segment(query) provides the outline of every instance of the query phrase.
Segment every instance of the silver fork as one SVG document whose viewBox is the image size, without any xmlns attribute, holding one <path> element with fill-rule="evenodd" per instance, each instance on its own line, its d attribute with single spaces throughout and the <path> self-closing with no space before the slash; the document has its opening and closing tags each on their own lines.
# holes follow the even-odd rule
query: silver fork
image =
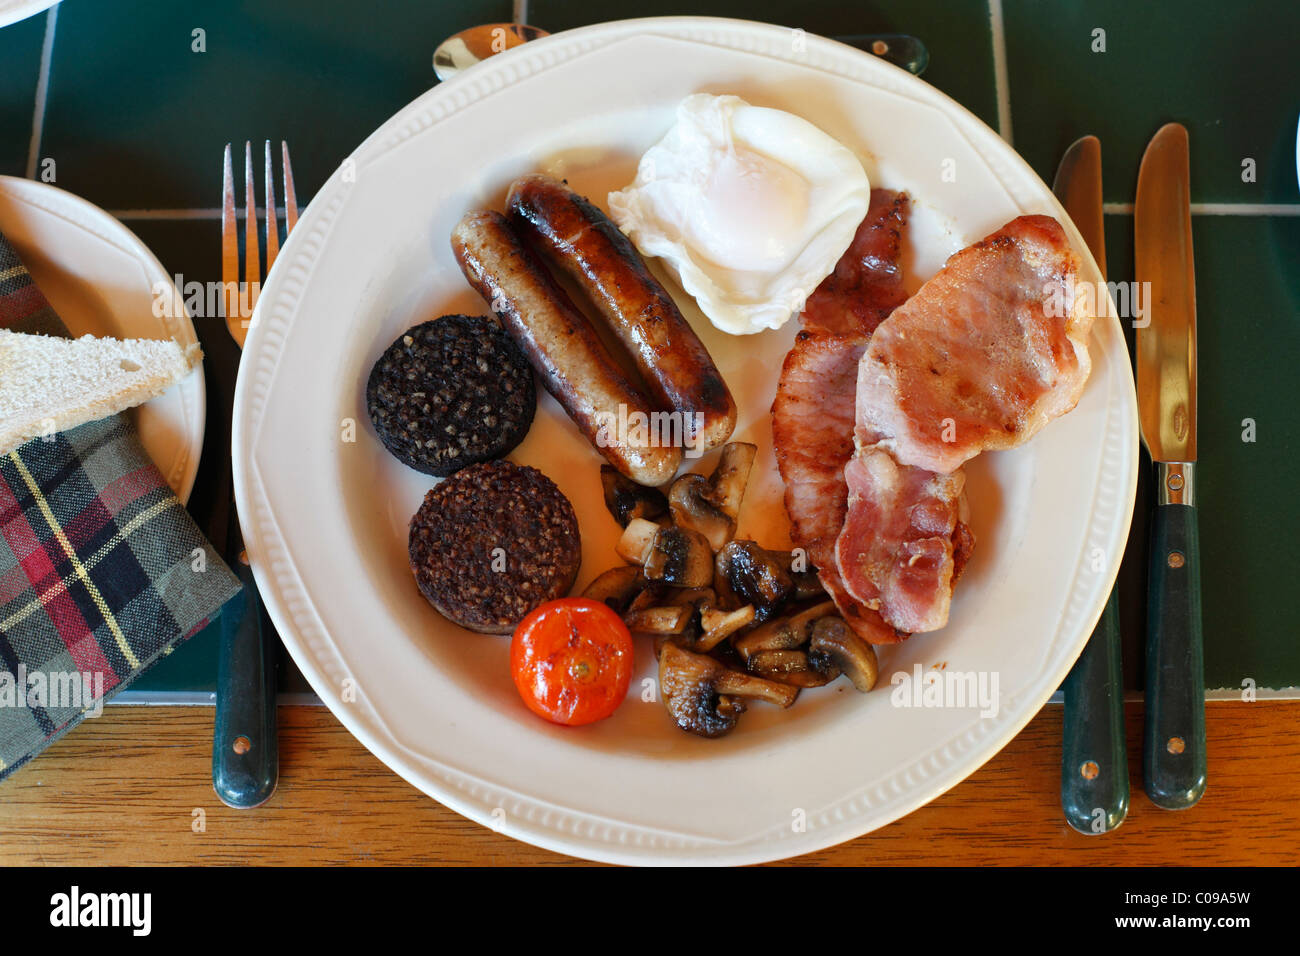
<svg viewBox="0 0 1300 956">
<path fill-rule="evenodd" d="M 251 142 L 245 141 L 245 252 L 243 272 L 244 290 L 239 289 L 240 274 L 231 144 L 225 146 L 223 177 L 222 233 L 222 278 L 227 303 L 226 316 L 229 332 L 242 349 L 261 285 L 260 254 L 255 193 L 255 182 Z M 269 139 L 265 144 L 265 165 L 264 169 L 266 272 L 269 273 L 279 251 L 279 232 L 277 219 L 272 148 Z M 298 211 L 292 170 L 287 143 L 281 141 L 283 188 L 285 203 L 286 239 L 297 223 Z"/>
<path fill-rule="evenodd" d="M 262 606 L 243 541 L 232 490 L 229 499 L 224 547 L 225 558 L 243 582 L 243 605 L 223 611 L 218 669 L 212 764 L 213 787 L 222 802 L 239 809 L 256 807 L 271 797 L 278 779 L 278 754 L 275 671 L 279 640 L 272 629 L 262 627 Z M 231 145 L 225 147 L 223 169 L 222 241 L 222 275 L 226 322 L 229 333 L 242 350 L 260 290 L 262 273 L 251 143 L 245 142 L 245 248 L 242 291 L 240 281 L 239 240 L 234 191 Z M 265 142 L 265 199 L 264 232 L 268 275 L 280 250 L 271 143 Z M 298 211 L 287 144 L 281 143 L 287 236 L 297 223 Z M 227 481 L 231 488 L 230 459 L 226 457 Z"/>
</svg>

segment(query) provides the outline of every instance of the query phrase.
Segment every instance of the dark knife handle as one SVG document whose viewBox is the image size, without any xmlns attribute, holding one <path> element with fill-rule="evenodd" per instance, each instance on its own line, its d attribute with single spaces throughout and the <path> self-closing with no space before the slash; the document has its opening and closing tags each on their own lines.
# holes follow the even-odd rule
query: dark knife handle
<svg viewBox="0 0 1300 956">
<path fill-rule="evenodd" d="M 1076 830 L 1089 835 L 1107 832 L 1120 826 L 1126 817 L 1130 794 L 1124 723 L 1120 632 L 1117 587 L 1111 593 L 1098 624 L 1064 684 L 1064 712 L 1061 781 L 1061 803 L 1067 822 Z"/>
<path fill-rule="evenodd" d="M 278 753 L 275 668 L 276 642 L 274 632 L 262 628 L 262 606 L 250 567 L 238 558 L 238 551 L 230 562 L 243 583 L 244 609 L 223 615 L 216 690 L 216 706 L 212 766 L 213 787 L 222 802 L 236 809 L 253 808 L 265 802 L 274 792 L 278 778 Z"/>
<path fill-rule="evenodd" d="M 1207 784 L 1199 544 L 1196 509 L 1188 504 L 1159 504 L 1154 511 L 1149 568 L 1143 776 L 1145 791 L 1154 804 L 1165 809 L 1186 809 L 1198 803 Z"/>
</svg>

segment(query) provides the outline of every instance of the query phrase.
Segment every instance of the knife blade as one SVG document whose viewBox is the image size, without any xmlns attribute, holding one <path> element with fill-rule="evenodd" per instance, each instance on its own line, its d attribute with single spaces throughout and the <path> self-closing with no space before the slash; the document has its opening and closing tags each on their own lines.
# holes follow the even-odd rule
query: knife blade
<svg viewBox="0 0 1300 956">
<path fill-rule="evenodd" d="M 1075 830 L 1087 834 L 1105 833 L 1118 827 L 1126 817 L 1130 795 L 1123 707 L 1120 627 L 1116 584 L 1112 591 L 1100 620 L 1063 685 L 1065 701 L 1062 744 L 1061 799 L 1065 819 Z M 1104 278 L 1106 269 L 1100 141 L 1094 136 L 1085 136 L 1071 145 L 1062 157 L 1052 188 L 1086 242 Z"/>
<path fill-rule="evenodd" d="M 1183 125 L 1166 124 L 1152 137 L 1141 162 L 1134 215 L 1136 276 L 1142 287 L 1149 285 L 1145 322 L 1137 328 L 1137 389 L 1142 437 L 1154 463 L 1158 505 L 1153 513 L 1148 576 L 1143 787 L 1154 804 L 1166 809 L 1186 809 L 1198 802 L 1206 786 L 1200 563 L 1195 488 L 1197 452 L 1197 373 L 1195 288 L 1190 206 L 1188 134 Z"/>
</svg>

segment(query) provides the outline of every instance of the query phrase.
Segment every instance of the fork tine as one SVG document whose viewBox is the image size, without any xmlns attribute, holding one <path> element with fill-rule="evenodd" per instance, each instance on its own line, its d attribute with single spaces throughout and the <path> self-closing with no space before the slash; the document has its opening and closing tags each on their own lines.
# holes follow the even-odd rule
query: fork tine
<svg viewBox="0 0 1300 956">
<path fill-rule="evenodd" d="M 247 331 L 252 310 L 256 302 L 260 284 L 260 251 L 257 227 L 255 181 L 251 151 L 251 141 L 245 141 L 245 204 L 246 210 L 244 275 L 247 286 L 247 304 L 250 311 L 250 315 L 241 317 L 241 327 Z"/>
<path fill-rule="evenodd" d="M 269 274 L 279 250 L 278 223 L 277 219 L 271 144 L 268 139 L 265 143 L 265 167 L 264 171 L 266 216 L 265 223 L 266 258 L 266 273 Z"/>
<path fill-rule="evenodd" d="M 296 224 L 298 217 L 298 209 L 288 146 L 286 142 L 282 140 L 283 189 L 284 193 L 286 213 L 286 237 Z"/>
<path fill-rule="evenodd" d="M 223 300 L 228 324 L 237 319 L 239 270 L 238 235 L 235 207 L 231 144 L 227 143 L 224 151 L 222 207 L 222 264 Z"/>
</svg>

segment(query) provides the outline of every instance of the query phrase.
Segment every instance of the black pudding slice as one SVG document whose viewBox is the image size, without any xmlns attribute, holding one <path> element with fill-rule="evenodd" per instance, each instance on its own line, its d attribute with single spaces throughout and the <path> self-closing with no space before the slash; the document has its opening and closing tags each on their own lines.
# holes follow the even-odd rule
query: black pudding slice
<svg viewBox="0 0 1300 956">
<path fill-rule="evenodd" d="M 414 326 L 393 342 L 373 366 L 366 387 L 366 406 L 374 428 L 387 449 L 402 462 L 419 471 L 444 478 L 469 465 L 503 457 L 524 439 L 535 413 L 536 393 L 531 369 L 523 354 L 493 318 L 449 315 Z"/>
</svg>

